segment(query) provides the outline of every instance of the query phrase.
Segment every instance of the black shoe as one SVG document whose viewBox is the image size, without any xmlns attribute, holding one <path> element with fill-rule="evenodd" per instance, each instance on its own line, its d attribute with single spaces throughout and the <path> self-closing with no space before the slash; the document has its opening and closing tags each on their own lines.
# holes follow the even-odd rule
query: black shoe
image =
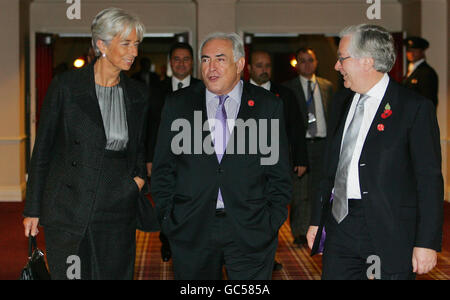
<svg viewBox="0 0 450 300">
<path fill-rule="evenodd" d="M 163 262 L 168 262 L 171 258 L 171 251 L 169 247 L 162 246 L 161 249 L 161 255 Z"/>
<path fill-rule="evenodd" d="M 307 241 L 306 236 L 302 235 L 299 236 L 294 239 L 294 244 L 296 244 L 300 246 L 305 245 L 303 244 L 307 244 Z"/>
<path fill-rule="evenodd" d="M 273 271 L 280 271 L 283 267 L 283 265 L 275 260 L 273 268 Z"/>
</svg>

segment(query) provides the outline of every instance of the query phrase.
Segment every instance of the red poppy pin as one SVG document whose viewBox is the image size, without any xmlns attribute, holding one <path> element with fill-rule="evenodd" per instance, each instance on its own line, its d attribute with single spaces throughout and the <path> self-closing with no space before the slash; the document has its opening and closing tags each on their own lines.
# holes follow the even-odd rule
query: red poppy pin
<svg viewBox="0 0 450 300">
<path fill-rule="evenodd" d="M 384 131 L 384 124 L 378 124 L 377 128 L 379 132 L 380 131 Z"/>
<path fill-rule="evenodd" d="M 280 94 L 276 93 L 276 97 L 280 97 Z"/>
<path fill-rule="evenodd" d="M 384 111 L 381 115 L 382 118 L 385 119 L 386 119 L 392 115 L 392 111 L 390 106 L 388 102 L 385 107 Z"/>
<path fill-rule="evenodd" d="M 254 100 L 248 100 L 248 104 L 251 108 L 252 107 L 255 105 Z"/>
</svg>

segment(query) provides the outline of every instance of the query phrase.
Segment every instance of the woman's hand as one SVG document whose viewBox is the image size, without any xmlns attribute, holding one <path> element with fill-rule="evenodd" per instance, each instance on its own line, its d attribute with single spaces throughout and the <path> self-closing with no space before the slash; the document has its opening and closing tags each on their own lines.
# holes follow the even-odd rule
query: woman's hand
<svg viewBox="0 0 450 300">
<path fill-rule="evenodd" d="M 141 191 L 145 184 L 145 181 L 141 178 L 137 176 L 133 178 L 137 185 L 139 189 L 139 191 Z"/>
<path fill-rule="evenodd" d="M 25 236 L 28 237 L 29 237 L 30 231 L 32 236 L 36 236 L 39 233 L 38 228 L 39 218 L 35 218 L 28 217 L 24 218 L 23 223 L 25 231 Z"/>
</svg>

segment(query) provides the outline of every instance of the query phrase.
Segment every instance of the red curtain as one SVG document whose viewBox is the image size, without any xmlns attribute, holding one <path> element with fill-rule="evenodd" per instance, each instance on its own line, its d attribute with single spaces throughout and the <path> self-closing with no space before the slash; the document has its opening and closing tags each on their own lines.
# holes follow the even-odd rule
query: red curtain
<svg viewBox="0 0 450 300">
<path fill-rule="evenodd" d="M 397 81 L 397 82 L 401 83 L 403 78 L 403 59 L 404 61 L 403 52 L 403 34 L 400 32 L 396 33 L 392 33 L 392 35 L 394 39 L 394 43 L 397 55 L 396 61 L 392 69 L 389 73 L 390 77 Z"/>
<path fill-rule="evenodd" d="M 49 86 L 51 82 L 53 73 L 53 49 L 51 41 L 52 41 L 51 36 L 47 34 L 41 34 L 37 33 L 36 36 L 36 100 L 36 128 L 38 127 L 41 107 L 43 102 Z"/>
</svg>

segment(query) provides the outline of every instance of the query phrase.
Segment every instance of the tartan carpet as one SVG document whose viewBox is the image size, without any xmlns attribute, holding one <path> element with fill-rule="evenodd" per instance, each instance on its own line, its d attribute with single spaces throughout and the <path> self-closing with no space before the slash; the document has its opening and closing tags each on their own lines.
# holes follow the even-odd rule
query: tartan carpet
<svg viewBox="0 0 450 300">
<path fill-rule="evenodd" d="M 279 232 L 279 243 L 276 255 L 276 260 L 282 264 L 283 268 L 279 271 L 273 271 L 272 280 L 319 280 L 321 276 L 322 260 L 320 255 L 310 257 L 308 246 L 299 246 L 293 243 L 293 239 L 288 222 L 285 222 Z M 155 233 L 148 233 L 137 231 L 136 234 L 137 246 L 135 270 L 135 280 L 173 280 L 172 261 L 166 262 L 162 262 L 160 251 L 161 243 L 159 239 L 159 232 Z M 425 275 L 416 276 L 418 280 L 450 280 L 450 253 L 447 249 L 443 249 L 442 253 L 438 253 L 438 264 L 431 272 Z"/>
<path fill-rule="evenodd" d="M 0 280 L 5 280 L 17 279 L 27 260 L 28 241 L 23 234 L 22 218 L 23 202 L 19 203 L 0 203 L 0 249 L 2 253 L 0 260 Z M 311 280 L 320 279 L 321 269 L 321 256 L 309 257 L 309 249 L 295 245 L 292 238 L 288 221 L 282 227 L 279 234 L 279 245 L 276 258 L 283 266 L 283 270 L 273 272 L 273 280 Z M 172 265 L 171 261 L 165 263 L 161 261 L 159 233 L 147 233 L 136 231 L 137 243 L 135 279 L 146 280 L 162 280 L 173 279 Z M 444 223 L 443 246 L 442 252 L 438 254 L 438 264 L 429 274 L 418 276 L 417 279 L 424 280 L 450 280 L 450 203 L 444 202 Z M 38 237 L 38 247 L 45 252 L 44 236 L 45 232 L 41 232 Z"/>
</svg>

